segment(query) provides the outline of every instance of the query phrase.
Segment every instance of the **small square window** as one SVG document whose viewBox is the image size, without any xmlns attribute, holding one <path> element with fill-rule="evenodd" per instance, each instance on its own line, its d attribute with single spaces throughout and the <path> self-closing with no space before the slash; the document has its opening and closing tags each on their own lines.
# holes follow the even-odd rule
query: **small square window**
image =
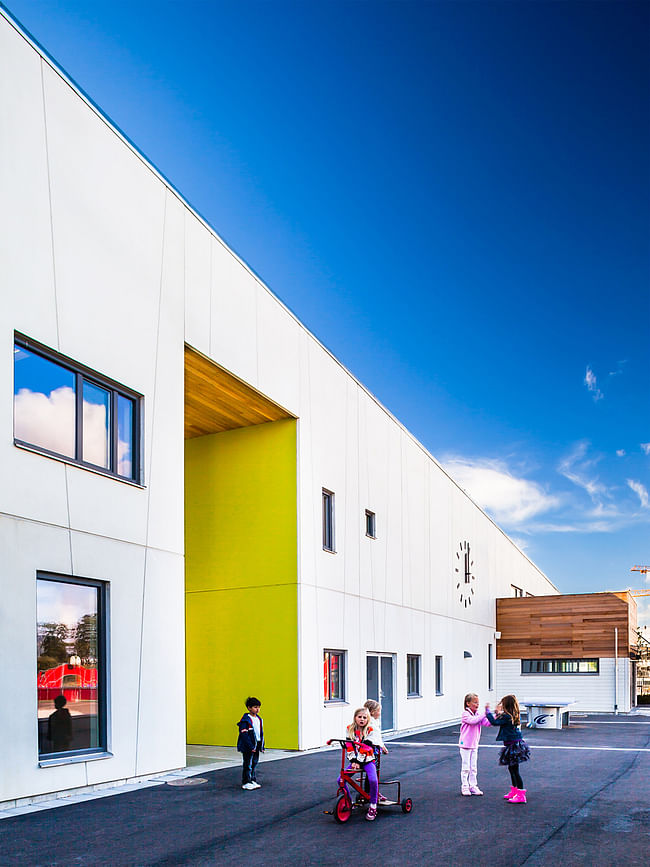
<svg viewBox="0 0 650 867">
<path fill-rule="evenodd" d="M 337 650 L 325 650 L 323 655 L 324 697 L 325 702 L 345 701 L 345 651 Z"/>
<path fill-rule="evenodd" d="M 421 655 L 407 654 L 407 697 L 416 697 L 421 695 L 420 687 L 421 679 Z"/>
<path fill-rule="evenodd" d="M 366 531 L 366 536 L 375 539 L 376 537 L 376 517 L 375 513 L 371 511 L 366 509 L 365 511 Z"/>
</svg>

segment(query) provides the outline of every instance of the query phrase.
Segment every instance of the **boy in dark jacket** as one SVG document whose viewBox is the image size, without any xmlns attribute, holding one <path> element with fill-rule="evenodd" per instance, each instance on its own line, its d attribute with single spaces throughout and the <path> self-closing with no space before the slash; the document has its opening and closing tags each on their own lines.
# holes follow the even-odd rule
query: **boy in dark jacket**
<svg viewBox="0 0 650 867">
<path fill-rule="evenodd" d="M 253 790 L 261 787 L 256 780 L 256 769 L 261 751 L 264 751 L 264 743 L 263 722 L 259 714 L 261 702 L 258 698 L 252 696 L 247 698 L 245 703 L 248 710 L 238 722 L 239 734 L 237 745 L 237 750 L 241 752 L 243 757 L 242 780 L 242 788 L 246 790 Z"/>
</svg>

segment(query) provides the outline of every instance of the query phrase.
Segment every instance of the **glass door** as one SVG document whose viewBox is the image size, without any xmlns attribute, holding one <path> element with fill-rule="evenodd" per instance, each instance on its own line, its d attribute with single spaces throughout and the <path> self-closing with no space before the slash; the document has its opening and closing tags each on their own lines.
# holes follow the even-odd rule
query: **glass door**
<svg viewBox="0 0 650 867">
<path fill-rule="evenodd" d="M 392 654 L 367 654 L 367 697 L 380 702 L 382 706 L 381 720 L 383 730 L 388 731 L 394 729 L 395 725 L 394 714 L 394 658 Z"/>
</svg>

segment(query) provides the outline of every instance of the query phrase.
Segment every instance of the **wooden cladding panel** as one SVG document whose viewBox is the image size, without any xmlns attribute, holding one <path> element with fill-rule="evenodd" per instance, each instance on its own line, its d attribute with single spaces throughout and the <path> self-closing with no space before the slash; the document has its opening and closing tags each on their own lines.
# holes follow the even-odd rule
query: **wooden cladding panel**
<svg viewBox="0 0 650 867">
<path fill-rule="evenodd" d="M 632 626 L 636 623 L 636 604 L 628 594 L 597 593 L 496 599 L 496 629 L 502 633 L 497 643 L 497 659 L 532 659 L 614 657 L 615 628 L 618 628 L 618 656 L 628 656 L 634 639 Z"/>
<path fill-rule="evenodd" d="M 185 346 L 185 438 L 187 439 L 237 428 L 290 418 L 294 416 L 192 348 Z"/>
</svg>

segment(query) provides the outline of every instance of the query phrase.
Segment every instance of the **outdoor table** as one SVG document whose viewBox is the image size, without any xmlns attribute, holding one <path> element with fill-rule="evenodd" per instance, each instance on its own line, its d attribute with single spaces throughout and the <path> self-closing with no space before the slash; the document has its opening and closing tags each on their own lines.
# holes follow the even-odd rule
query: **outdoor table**
<svg viewBox="0 0 650 867">
<path fill-rule="evenodd" d="M 519 704 L 527 708 L 528 715 L 527 728 L 540 728 L 559 729 L 570 724 L 570 709 L 576 705 L 575 699 L 565 699 L 559 700 L 537 698 L 533 699 L 520 699 Z"/>
</svg>

